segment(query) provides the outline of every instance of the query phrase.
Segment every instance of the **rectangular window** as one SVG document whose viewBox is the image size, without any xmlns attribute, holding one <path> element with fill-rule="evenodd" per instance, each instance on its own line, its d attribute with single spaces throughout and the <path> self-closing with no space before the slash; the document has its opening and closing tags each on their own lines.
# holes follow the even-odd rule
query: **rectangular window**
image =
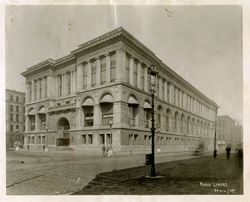
<svg viewBox="0 0 250 202">
<path fill-rule="evenodd" d="M 106 57 L 103 58 L 102 57 L 100 63 L 101 61 L 101 84 L 105 84 L 106 82 Z"/>
<path fill-rule="evenodd" d="M 20 115 L 16 114 L 16 122 L 19 122 L 19 116 Z"/>
<path fill-rule="evenodd" d="M 108 103 L 106 104 L 102 104 L 102 125 L 110 125 L 110 122 L 114 121 L 113 120 L 113 103 Z"/>
<path fill-rule="evenodd" d="M 16 112 L 19 112 L 19 106 L 16 106 Z"/>
<path fill-rule="evenodd" d="M 82 139 L 82 144 L 86 144 L 86 135 L 82 135 L 81 141 Z"/>
<path fill-rule="evenodd" d="M 96 86 L 96 60 L 95 60 L 91 62 L 91 71 L 92 69 L 91 74 L 91 80 L 92 84 L 91 85 L 92 87 Z"/>
<path fill-rule="evenodd" d="M 13 132 L 13 125 L 10 125 L 10 131 Z"/>
<path fill-rule="evenodd" d="M 110 78 L 111 82 L 114 82 L 116 78 L 116 54 L 114 53 L 113 52 L 110 56 Z"/>
<path fill-rule="evenodd" d="M 88 75 L 87 68 L 88 67 L 86 62 L 83 66 L 83 89 L 86 89 L 87 87 L 87 79 Z"/>
<path fill-rule="evenodd" d="M 19 96 L 16 96 L 16 101 L 18 104 L 19 100 Z"/>
<path fill-rule="evenodd" d="M 146 69 L 144 64 L 142 64 L 141 67 L 141 82 L 140 86 L 141 84 L 141 89 L 144 90 L 144 79 L 145 69 Z"/>
<path fill-rule="evenodd" d="M 25 107 L 23 107 L 23 113 L 25 113 Z"/>
<path fill-rule="evenodd" d="M 10 101 L 13 101 L 13 95 L 10 95 Z"/>
<path fill-rule="evenodd" d="M 84 122 L 84 126 L 89 127 L 89 126 L 93 126 L 93 106 L 87 106 L 89 107 L 85 107 L 83 108 L 84 112 L 84 117 L 85 115 Z"/>
<path fill-rule="evenodd" d="M 19 125 L 16 125 L 16 132 L 19 132 Z"/>
<path fill-rule="evenodd" d="M 88 144 L 93 144 L 93 135 L 92 134 L 88 134 Z"/>
<path fill-rule="evenodd" d="M 10 114 L 10 121 L 13 121 L 13 114 Z"/>
<path fill-rule="evenodd" d="M 126 66 L 125 79 L 128 84 L 129 82 L 129 67 L 130 59 L 129 55 L 126 55 Z"/>
<path fill-rule="evenodd" d="M 137 123 L 136 119 L 137 115 L 137 111 L 138 107 L 133 106 L 129 106 L 129 113 L 130 123 L 129 121 L 131 127 L 132 126 L 137 126 Z"/>
<path fill-rule="evenodd" d="M 112 134 L 106 134 L 106 138 L 107 144 L 112 144 Z"/>
<path fill-rule="evenodd" d="M 10 111 L 13 112 L 13 105 L 10 105 Z"/>
<path fill-rule="evenodd" d="M 35 138 L 36 137 L 32 136 L 31 141 L 32 145 L 33 144 L 35 143 Z"/>
<path fill-rule="evenodd" d="M 99 137 L 99 144 L 105 144 L 105 138 L 104 134 L 100 134 Z"/>
<path fill-rule="evenodd" d="M 33 131 L 35 130 L 35 117 L 36 116 L 33 115 L 29 116 L 30 122 L 30 130 Z"/>
<path fill-rule="evenodd" d="M 150 110 L 146 109 L 144 109 L 144 126 L 145 128 L 149 128 L 150 114 Z"/>
<path fill-rule="evenodd" d="M 138 63 L 137 61 L 134 61 L 133 74 L 133 84 L 136 88 L 137 86 L 137 71 L 138 67 L 137 69 Z"/>
</svg>

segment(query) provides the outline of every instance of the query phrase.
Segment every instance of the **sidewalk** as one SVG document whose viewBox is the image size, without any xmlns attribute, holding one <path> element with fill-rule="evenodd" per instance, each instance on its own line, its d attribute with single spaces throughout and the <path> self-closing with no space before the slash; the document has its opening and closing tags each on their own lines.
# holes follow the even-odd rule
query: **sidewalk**
<svg viewBox="0 0 250 202">
<path fill-rule="evenodd" d="M 229 195 L 238 194 L 243 194 L 243 171 L 242 158 L 240 158 L 234 153 L 229 160 L 227 160 L 225 154 L 221 154 L 215 159 L 211 156 L 207 156 L 198 158 L 175 161 L 164 163 L 156 164 L 156 170 L 157 176 L 162 176 L 162 177 L 155 179 L 144 177 L 150 174 L 150 166 L 144 166 L 99 174 L 84 188 L 80 191 L 73 194 L 77 195 L 131 195 L 163 195 L 172 194 L 170 195 L 179 194 L 212 194 L 210 195 L 219 194 L 231 194 Z"/>
</svg>

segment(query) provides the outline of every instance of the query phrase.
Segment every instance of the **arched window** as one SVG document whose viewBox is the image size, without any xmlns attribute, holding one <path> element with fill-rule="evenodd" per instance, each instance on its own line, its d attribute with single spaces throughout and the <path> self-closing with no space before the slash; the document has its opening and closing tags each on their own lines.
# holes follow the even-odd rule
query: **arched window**
<svg viewBox="0 0 250 202">
<path fill-rule="evenodd" d="M 138 108 L 139 104 L 135 97 L 134 96 L 130 96 L 128 100 L 129 117 L 129 126 L 137 126 L 138 124 Z"/>
<path fill-rule="evenodd" d="M 93 112 L 94 102 L 92 98 L 88 97 L 89 98 L 86 98 L 82 104 L 82 107 L 84 115 L 84 126 L 87 127 L 93 126 L 94 123 L 93 118 Z"/>
<path fill-rule="evenodd" d="M 175 112 L 174 119 L 174 131 L 177 132 L 178 124 L 178 112 Z"/>
<path fill-rule="evenodd" d="M 35 122 L 35 109 L 33 108 L 31 108 L 28 113 L 28 130 L 33 131 L 34 131 L 36 127 Z"/>
<path fill-rule="evenodd" d="M 161 106 L 158 106 L 157 111 L 157 129 L 161 129 L 161 122 L 162 110 Z"/>
<path fill-rule="evenodd" d="M 191 131 L 192 135 L 195 135 L 196 133 L 195 120 L 193 117 L 192 122 L 192 130 Z"/>
<path fill-rule="evenodd" d="M 183 133 L 184 135 L 185 131 L 185 117 L 182 113 L 181 120 L 181 133 Z"/>
<path fill-rule="evenodd" d="M 191 133 L 190 121 L 190 117 L 188 115 L 187 122 L 187 134 L 190 135 Z"/>
<path fill-rule="evenodd" d="M 149 128 L 150 123 L 151 113 L 152 108 L 149 102 L 147 101 L 145 101 L 144 104 L 143 109 L 144 107 L 144 126 L 145 128 Z"/>
<path fill-rule="evenodd" d="M 170 111 L 171 110 L 167 109 L 166 114 L 166 131 L 170 131 Z"/>
<path fill-rule="evenodd" d="M 46 128 L 46 109 L 43 105 L 42 108 L 41 106 L 38 112 L 39 127 L 40 130 L 45 130 Z"/>
<path fill-rule="evenodd" d="M 102 125 L 112 125 L 113 123 L 113 98 L 110 94 L 106 94 L 101 98 L 100 102 L 102 114 Z"/>
<path fill-rule="evenodd" d="M 200 122 L 201 121 L 197 120 L 197 136 L 201 135 L 200 134 Z"/>
</svg>

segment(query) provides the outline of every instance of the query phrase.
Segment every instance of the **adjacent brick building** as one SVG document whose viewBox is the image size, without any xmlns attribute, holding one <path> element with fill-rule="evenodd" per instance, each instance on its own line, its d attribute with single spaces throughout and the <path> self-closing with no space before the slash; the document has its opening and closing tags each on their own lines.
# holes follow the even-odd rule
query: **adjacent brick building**
<svg viewBox="0 0 250 202">
<path fill-rule="evenodd" d="M 24 136 L 23 136 L 25 128 L 25 109 L 24 105 L 25 101 L 25 93 L 13 90 L 6 89 L 6 149 L 9 149 L 14 147 L 14 142 L 18 142 L 22 145 L 24 140 Z"/>
</svg>

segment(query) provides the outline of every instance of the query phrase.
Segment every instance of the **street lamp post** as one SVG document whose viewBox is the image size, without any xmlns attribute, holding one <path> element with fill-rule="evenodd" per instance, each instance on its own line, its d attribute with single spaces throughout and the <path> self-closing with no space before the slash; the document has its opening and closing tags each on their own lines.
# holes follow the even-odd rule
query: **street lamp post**
<svg viewBox="0 0 250 202">
<path fill-rule="evenodd" d="M 48 127 L 46 124 L 45 131 L 46 129 L 45 140 L 45 152 L 48 152 Z"/>
<path fill-rule="evenodd" d="M 156 176 L 155 171 L 155 144 L 154 140 L 155 132 L 154 121 L 155 123 L 154 116 L 154 95 L 156 83 L 157 72 L 154 69 L 154 65 L 151 65 L 148 69 L 148 73 L 150 76 L 150 87 L 152 102 L 152 117 L 151 136 L 152 141 L 151 148 L 152 152 L 151 161 L 151 171 L 150 175 L 151 177 L 155 177 Z"/>
<path fill-rule="evenodd" d="M 214 144 L 214 149 L 213 156 L 216 160 L 217 155 L 216 142 L 217 135 L 216 132 L 217 125 L 216 127 L 217 119 L 217 109 L 216 107 L 215 120 L 215 131 Z"/>
</svg>

